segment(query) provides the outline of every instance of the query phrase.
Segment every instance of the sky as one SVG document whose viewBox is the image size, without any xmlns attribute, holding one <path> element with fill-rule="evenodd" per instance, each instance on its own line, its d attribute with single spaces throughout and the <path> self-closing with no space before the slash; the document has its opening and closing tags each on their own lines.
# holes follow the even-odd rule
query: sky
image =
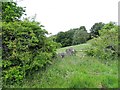
<svg viewBox="0 0 120 90">
<path fill-rule="evenodd" d="M 17 2 L 19 6 L 26 7 L 26 11 L 27 17 L 32 17 L 36 15 L 36 21 L 40 22 L 49 33 L 56 34 L 61 31 L 67 31 L 74 28 L 78 28 L 81 26 L 85 26 L 89 33 L 90 28 L 96 23 L 99 22 L 107 23 L 111 22 L 109 21 L 118 22 L 118 4 L 119 0 L 19 0 L 21 1 Z"/>
</svg>

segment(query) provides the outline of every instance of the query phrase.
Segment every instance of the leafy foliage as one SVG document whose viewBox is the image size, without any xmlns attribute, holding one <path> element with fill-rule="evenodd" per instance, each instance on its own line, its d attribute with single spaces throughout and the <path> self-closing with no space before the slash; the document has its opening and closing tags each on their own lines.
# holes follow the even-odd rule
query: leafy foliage
<svg viewBox="0 0 120 90">
<path fill-rule="evenodd" d="M 86 51 L 88 55 L 96 56 L 97 57 L 103 60 L 109 60 L 113 59 L 112 60 L 117 58 L 118 50 L 117 51 L 118 45 L 118 26 L 113 23 L 109 22 L 111 23 L 106 24 L 102 29 L 102 30 L 99 31 L 100 35 L 100 37 L 96 38 L 94 38 L 94 39 L 90 41 L 92 46 Z"/>
<path fill-rule="evenodd" d="M 13 22 L 8 22 L 10 23 L 3 22 L 2 27 L 2 34 L 3 44 L 2 42 L 3 50 L 3 57 L 2 55 L 3 61 L 3 67 L 2 65 L 3 71 L 3 78 L 4 84 L 12 84 L 12 83 L 21 81 L 26 75 L 31 74 L 35 71 L 40 69 L 41 68 L 45 67 L 45 65 L 53 63 L 51 62 L 52 58 L 55 57 L 55 52 L 57 47 L 57 43 L 54 42 L 50 39 L 46 37 L 47 31 L 43 29 L 42 28 L 40 24 L 36 22 L 31 22 L 27 20 L 23 20 L 25 21 Z"/>
<path fill-rule="evenodd" d="M 101 22 L 97 23 L 95 23 L 91 28 L 90 30 L 91 36 L 95 37 L 99 36 L 99 29 L 100 31 L 105 24 Z"/>
<path fill-rule="evenodd" d="M 62 47 L 64 47 L 72 45 L 72 39 L 74 32 L 74 30 L 68 30 L 70 31 L 63 32 L 59 32 L 56 36 L 56 41 L 57 43 L 61 43 Z"/>
<path fill-rule="evenodd" d="M 51 39 L 50 39 L 45 35 L 49 33 L 44 29 L 42 25 L 34 20 L 31 21 L 26 18 L 25 20 L 21 21 L 20 18 L 24 13 L 25 11 L 23 7 L 17 6 L 17 3 L 13 2 L 3 2 L 2 5 L 2 42 L 2 56 L 3 62 L 2 60 L 3 78 L 3 84 L 4 86 L 8 84 L 8 85 L 16 83 L 19 83 L 23 81 L 23 77 L 24 78 L 29 74 L 31 74 L 36 71 L 42 68 L 45 68 L 47 64 L 51 64 L 52 63 L 52 59 L 56 56 L 56 49 L 58 44 Z"/>
<path fill-rule="evenodd" d="M 61 60 L 60 58 L 57 59 L 55 63 L 48 68 L 47 67 L 47 71 L 41 73 L 41 72 L 36 73 L 27 79 L 24 80 L 24 85 L 18 85 L 14 86 L 12 85 L 9 87 L 14 88 L 69 88 L 73 89 L 82 88 L 118 88 L 118 69 L 117 60 L 116 60 L 109 62 L 109 66 L 98 61 L 101 61 L 95 57 L 91 57 L 87 55 L 83 52 L 77 52 L 77 55 L 75 56 L 66 57 Z M 89 47 L 90 43 L 84 43 L 86 44 L 81 44 L 73 46 L 72 47 L 74 48 L 79 51 L 84 50 L 86 50 L 87 47 Z M 71 47 L 70 45 L 70 47 L 66 47 L 58 49 L 57 52 L 64 52 L 66 49 Z"/>
<path fill-rule="evenodd" d="M 81 44 L 86 42 L 89 36 L 85 27 L 86 26 L 80 26 L 82 27 L 78 28 L 79 29 L 75 31 L 73 38 L 72 44 L 74 45 Z"/>
<path fill-rule="evenodd" d="M 0 52 L 2 52 L 2 69 L 3 86 L 9 85 L 13 85 L 14 87 L 15 82 L 18 86 L 21 82 L 25 81 L 23 79 L 30 74 L 31 75 L 35 72 L 44 68 L 49 64 L 52 64 L 52 61 L 55 56 L 56 58 L 56 48 L 61 45 L 56 43 L 56 42 L 61 43 L 63 47 L 68 46 L 75 44 L 85 43 L 89 35 L 86 31 L 85 27 L 83 26 L 79 28 L 72 29 L 68 31 L 59 33 L 54 37 L 46 37 L 46 33 L 47 35 L 48 33 L 46 30 L 41 27 L 44 27 L 34 20 L 34 18 L 30 21 L 26 19 L 22 21 L 18 19 L 23 15 L 25 11 L 22 7 L 16 6 L 18 5 L 14 2 L 4 2 L 2 6 L 2 20 L 3 18 L 2 25 L 2 33 L 0 33 L 0 37 L 2 34 L 2 48 L 3 48 Z M 62 88 L 66 85 L 73 88 L 80 87 L 94 87 L 99 85 L 100 84 L 106 85 L 107 87 L 112 86 L 116 87 L 118 85 L 116 84 L 117 78 L 116 67 L 113 67 L 116 69 L 112 70 L 113 77 L 106 75 L 105 78 L 107 77 L 109 78 L 105 79 L 105 82 L 101 75 L 101 80 L 96 83 L 98 84 L 94 83 L 99 79 L 93 77 L 93 74 L 97 74 L 98 70 L 100 71 L 103 76 L 105 70 L 107 74 L 111 74 L 111 72 L 107 72 L 112 69 L 114 68 L 109 68 L 108 66 L 106 70 L 105 66 L 103 67 L 99 61 L 94 58 L 96 57 L 83 57 L 86 55 L 82 52 L 77 55 L 77 58 L 76 56 L 72 57 L 68 57 L 62 62 L 61 62 L 61 60 L 56 61 L 61 63 L 56 63 L 59 65 L 57 66 L 53 66 L 53 71 L 52 69 L 48 69 L 48 75 L 43 73 L 42 74 L 45 78 L 41 79 L 41 75 L 40 73 L 38 78 L 37 76 L 37 81 L 41 80 L 40 81 L 37 87 L 44 87 L 44 85 L 45 84 L 52 85 L 50 86 L 56 87 L 56 82 L 61 84 L 60 85 Z M 95 38 L 90 42 L 92 45 L 87 52 L 88 55 L 96 56 L 97 57 L 104 60 L 113 59 L 115 59 L 117 55 L 118 51 L 117 50 L 117 37 L 118 33 L 117 32 L 118 28 L 115 24 L 111 23 L 107 24 L 103 27 L 103 23 L 99 23 L 94 25 L 91 29 L 91 34 L 93 34 L 93 36 L 100 35 L 100 37 L 96 38 Z M 115 49 L 113 50 L 110 48 L 107 49 L 108 46 L 111 46 Z M 32 86 L 37 84 L 29 82 Z M 65 77 L 65 82 L 64 84 L 63 82 L 63 77 Z M 56 76 L 52 77 L 51 78 L 52 73 Z M 91 64 L 96 62 L 98 64 L 94 65 L 93 64 Z M 66 78 L 70 80 L 71 81 L 67 82 Z M 91 71 L 93 72 L 91 76 L 90 75 Z M 108 81 L 113 81 L 113 83 L 109 82 L 109 84 Z M 87 73 L 89 76 L 84 75 Z M 75 77 L 77 76 L 83 76 L 81 77 Z M 43 84 L 43 79 L 45 83 Z M 115 82 L 115 85 L 112 84 Z M 61 78 L 58 76 L 62 76 Z M 51 83 L 52 79 L 53 83 Z M 61 86 L 63 83 L 64 85 L 62 86 Z M 87 79 L 92 78 L 89 80 Z"/>
<path fill-rule="evenodd" d="M 82 27 L 78 28 L 71 29 L 65 32 L 59 32 L 56 36 L 56 41 L 57 43 L 61 43 L 62 44 L 62 48 L 63 47 L 79 44 L 84 43 L 88 40 L 89 36 L 89 34 L 88 34 L 86 29 L 85 26 L 80 26 Z"/>
<path fill-rule="evenodd" d="M 19 20 L 22 15 L 23 15 L 25 11 L 23 7 L 17 6 L 17 3 L 13 2 L 2 2 L 2 21 L 6 21 L 7 22 Z"/>
</svg>

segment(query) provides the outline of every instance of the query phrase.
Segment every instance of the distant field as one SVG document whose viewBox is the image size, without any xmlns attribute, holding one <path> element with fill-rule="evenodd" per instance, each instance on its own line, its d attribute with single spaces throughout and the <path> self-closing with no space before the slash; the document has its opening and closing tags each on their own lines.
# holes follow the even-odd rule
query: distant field
<svg viewBox="0 0 120 90">
<path fill-rule="evenodd" d="M 86 44 L 76 45 L 63 48 L 57 49 L 57 53 L 61 52 L 65 52 L 66 49 L 72 47 L 77 51 L 84 50 L 86 49 L 86 47 L 90 46 L 88 43 Z"/>
<path fill-rule="evenodd" d="M 117 88 L 118 86 L 118 74 L 117 61 L 109 62 L 108 66 L 103 63 L 99 62 L 96 58 L 87 56 L 84 52 L 77 52 L 77 54 L 76 56 L 72 56 L 66 57 L 62 59 L 63 58 L 56 59 L 55 63 L 48 68 L 47 69 L 46 71 L 39 72 L 35 74 L 34 73 L 34 77 L 30 77 L 29 79 L 24 80 L 24 85 L 22 86 L 17 86 L 15 87 L 32 88 Z M 83 44 L 79 45 L 71 46 L 74 47 L 77 51 L 81 50 L 85 50 L 86 47 L 90 45 L 88 44 Z M 64 52 L 67 47 L 66 48 L 62 48 L 57 50 L 57 52 Z M 12 85 L 11 87 L 13 87 Z"/>
</svg>

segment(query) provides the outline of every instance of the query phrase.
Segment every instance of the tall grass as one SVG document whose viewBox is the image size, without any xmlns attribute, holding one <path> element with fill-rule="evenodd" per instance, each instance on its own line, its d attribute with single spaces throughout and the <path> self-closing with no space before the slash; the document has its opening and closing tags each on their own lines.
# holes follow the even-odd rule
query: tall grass
<svg viewBox="0 0 120 90">
<path fill-rule="evenodd" d="M 94 57 L 87 56 L 84 52 L 79 51 L 80 50 L 85 50 L 86 47 L 90 45 L 84 44 L 81 45 L 72 46 L 78 51 L 77 55 L 75 56 L 71 56 L 63 58 L 64 59 L 60 58 L 56 59 L 55 63 L 48 68 L 44 71 L 39 72 L 34 74 L 34 76 L 28 77 L 30 78 L 24 80 L 24 84 L 20 86 L 10 86 L 13 87 L 32 88 L 117 88 L 118 86 L 118 75 L 117 64 L 117 60 L 112 62 L 108 62 L 108 64 L 101 63 L 100 60 L 99 60 Z M 66 48 L 61 48 L 63 49 L 60 49 L 56 52 L 61 52 L 65 51 Z"/>
</svg>

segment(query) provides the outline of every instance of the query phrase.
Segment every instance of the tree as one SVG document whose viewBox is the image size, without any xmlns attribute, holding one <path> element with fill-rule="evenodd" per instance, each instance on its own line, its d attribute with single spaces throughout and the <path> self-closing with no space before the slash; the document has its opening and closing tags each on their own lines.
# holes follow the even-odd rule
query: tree
<svg viewBox="0 0 120 90">
<path fill-rule="evenodd" d="M 72 44 L 75 45 L 79 44 L 84 43 L 86 42 L 88 38 L 88 34 L 86 29 L 85 26 L 82 26 L 76 30 L 74 34 Z"/>
<path fill-rule="evenodd" d="M 57 43 L 61 43 L 61 44 L 64 48 L 65 44 L 64 41 L 65 43 L 65 32 L 59 32 L 56 36 L 56 41 Z"/>
<path fill-rule="evenodd" d="M 57 43 L 61 43 L 62 47 L 71 46 L 72 44 L 73 37 L 75 30 L 73 29 L 71 29 L 65 32 L 59 32 L 56 36 L 56 41 Z"/>
<path fill-rule="evenodd" d="M 95 37 L 99 36 L 99 29 L 100 31 L 105 24 L 101 22 L 97 23 L 95 23 L 91 28 L 90 30 L 91 36 Z"/>
<path fill-rule="evenodd" d="M 56 36 L 56 42 L 63 44 L 62 45 L 62 47 L 64 47 L 78 44 L 83 43 L 85 43 L 89 38 L 89 34 L 88 34 L 86 29 L 85 26 L 81 26 L 80 28 L 74 28 L 69 30 L 65 32 L 59 32 Z"/>
<path fill-rule="evenodd" d="M 24 13 L 25 15 L 25 11 L 24 8 L 17 5 L 17 3 L 13 2 L 2 2 L 2 21 L 8 22 L 13 21 L 19 20 Z"/>
</svg>

